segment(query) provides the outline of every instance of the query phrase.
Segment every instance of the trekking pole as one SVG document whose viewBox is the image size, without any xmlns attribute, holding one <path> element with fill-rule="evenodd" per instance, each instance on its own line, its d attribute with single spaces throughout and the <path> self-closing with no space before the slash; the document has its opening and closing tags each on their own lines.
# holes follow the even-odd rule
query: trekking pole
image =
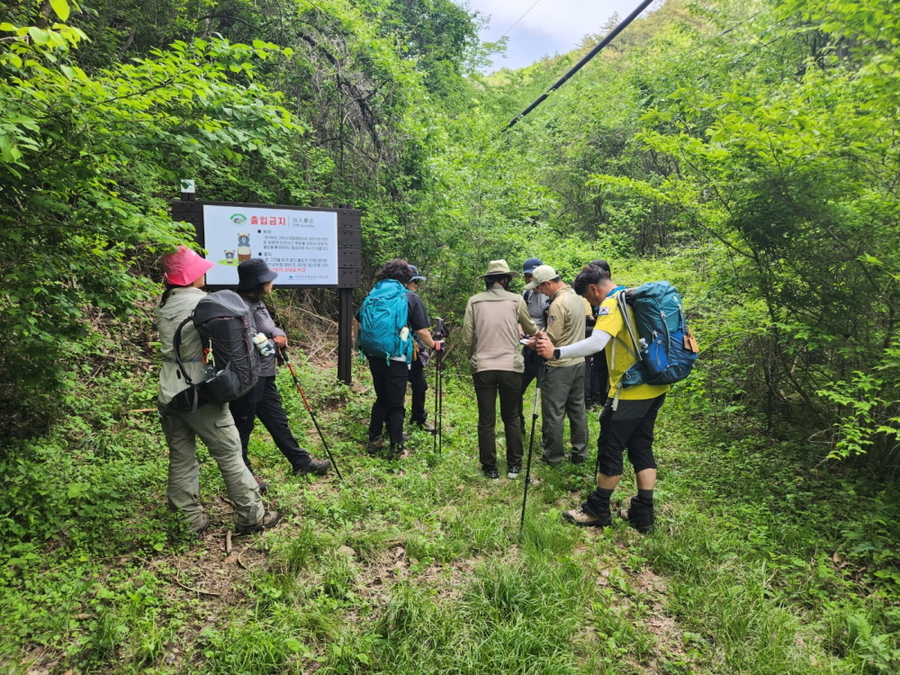
<svg viewBox="0 0 900 675">
<path fill-rule="evenodd" d="M 437 353 L 437 360 L 435 378 L 435 407 L 436 433 L 433 439 L 433 451 L 440 455 L 442 451 L 442 376 L 444 348 Z M 438 317 L 434 335 L 434 341 L 442 340 L 444 336 L 445 326 L 442 318 Z"/>
<path fill-rule="evenodd" d="M 521 540 L 523 531 L 528 491 L 530 480 L 530 472 L 536 423 L 538 416 L 538 410 L 540 394 L 539 382 L 535 382 L 535 394 L 532 415 L 531 435 L 529 443 L 528 453 L 526 467 L 526 473 L 523 496 L 523 500 L 520 521 L 519 539 Z"/>
<path fill-rule="evenodd" d="M 342 481 L 342 476 L 320 428 L 313 410 L 306 396 L 299 379 L 290 361 L 285 347 L 280 347 L 279 352 L 280 358 L 288 367 L 296 386 L 309 413 L 322 442 L 326 453 L 329 458 L 338 478 Z"/>
</svg>

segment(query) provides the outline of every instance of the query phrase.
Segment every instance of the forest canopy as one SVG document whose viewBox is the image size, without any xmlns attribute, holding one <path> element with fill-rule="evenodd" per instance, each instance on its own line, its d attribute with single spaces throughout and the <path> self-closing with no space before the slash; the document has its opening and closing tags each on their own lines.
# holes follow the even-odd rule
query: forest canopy
<svg viewBox="0 0 900 675">
<path fill-rule="evenodd" d="M 27 420 L 29 411 L 56 409 L 69 380 L 123 348 L 147 349 L 146 341 L 110 343 L 156 291 L 154 261 L 164 249 L 192 235 L 168 217 L 167 203 L 179 178 L 194 176 L 204 198 L 317 206 L 351 204 L 363 210 L 366 280 L 383 259 L 404 254 L 441 274 L 442 311 L 456 319 L 475 272 L 493 257 L 523 258 L 540 251 L 570 277 L 593 252 L 609 257 L 697 260 L 692 304 L 709 347 L 694 386 L 700 406 L 738 405 L 774 430 L 798 424 L 827 440 L 835 457 L 869 453 L 883 463 L 895 456 L 897 344 L 897 123 L 900 22 L 888 0 L 716 2 L 702 7 L 672 0 L 636 22 L 550 100 L 505 135 L 499 129 L 600 38 L 587 35 L 581 52 L 546 58 L 525 69 L 482 76 L 476 69 L 496 46 L 478 44 L 477 31 L 483 17 L 449 1 L 243 2 L 68 3 L 31 0 L 0 10 L 3 105 L 0 133 L 2 327 L 0 371 L 6 405 Z M 334 312 L 334 303 L 322 296 L 322 313 Z"/>
</svg>

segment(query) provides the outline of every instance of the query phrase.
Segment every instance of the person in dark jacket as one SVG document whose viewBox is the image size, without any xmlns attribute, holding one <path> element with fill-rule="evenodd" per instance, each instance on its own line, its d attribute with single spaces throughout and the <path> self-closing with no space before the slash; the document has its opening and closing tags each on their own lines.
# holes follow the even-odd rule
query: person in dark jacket
<svg viewBox="0 0 900 675">
<path fill-rule="evenodd" d="M 277 276 L 261 258 L 251 258 L 238 265 L 239 283 L 236 290 L 250 308 L 257 332 L 264 334 L 268 341 L 260 345 L 260 376 L 256 387 L 244 396 L 230 403 L 231 412 L 240 435 L 244 463 L 252 471 L 252 465 L 248 453 L 248 444 L 256 419 L 260 419 L 272 437 L 276 445 L 291 465 L 294 475 L 325 474 L 330 467 L 330 461 L 314 459 L 308 451 L 300 447 L 292 433 L 276 385 L 276 372 L 275 351 L 288 345 L 285 332 L 276 326 L 262 298 L 272 291 L 273 281 Z M 257 477 L 257 481 L 263 490 L 268 486 Z"/>
<path fill-rule="evenodd" d="M 608 384 L 608 370 L 604 352 L 600 351 L 594 355 L 586 357 L 586 362 L 590 358 L 589 378 L 591 383 L 586 387 L 585 394 L 586 409 L 592 409 L 596 407 L 602 408 L 607 398 Z M 603 259 L 595 259 L 588 263 L 588 266 L 596 266 L 605 272 L 607 276 L 611 278 L 611 271 L 609 263 Z M 596 321 L 599 306 L 593 306 L 594 321 Z M 590 330 L 591 334 L 595 323 L 591 322 Z M 586 372 L 589 370 L 586 365 Z"/>
<path fill-rule="evenodd" d="M 519 415 L 524 435 L 526 428 L 524 414 L 521 400 L 532 381 L 539 380 L 543 366 L 543 361 L 531 347 L 522 347 L 521 351 L 524 361 L 524 370 L 522 376 L 522 380 Z M 532 321 L 540 331 L 544 331 L 546 327 L 546 316 L 551 301 L 546 295 L 530 290 L 526 290 L 521 293 Z M 531 283 L 533 276 L 534 269 L 544 264 L 542 260 L 538 258 L 530 258 L 524 261 L 522 274 L 526 283 Z"/>
<path fill-rule="evenodd" d="M 414 358 L 410 366 L 408 378 L 412 389 L 411 414 L 410 423 L 430 433 L 437 434 L 437 429 L 427 421 L 426 394 L 428 388 L 425 373 L 425 367 L 429 359 L 429 354 L 423 339 L 413 332 L 413 338 L 416 342 L 418 355 Z M 425 281 L 426 277 L 419 274 L 419 269 L 414 265 L 408 264 L 413 275 L 406 287 L 410 293 L 418 293 L 420 282 Z M 428 320 L 429 327 L 431 324 L 430 318 Z"/>
</svg>

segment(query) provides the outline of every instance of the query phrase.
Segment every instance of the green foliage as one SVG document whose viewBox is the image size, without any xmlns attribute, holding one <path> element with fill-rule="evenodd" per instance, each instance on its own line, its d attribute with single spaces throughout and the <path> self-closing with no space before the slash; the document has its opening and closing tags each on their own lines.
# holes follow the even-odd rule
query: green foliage
<svg viewBox="0 0 900 675">
<path fill-rule="evenodd" d="M 878 366 L 882 345 L 893 341 L 896 288 L 888 272 L 898 249 L 895 235 L 896 197 L 892 188 L 874 176 L 892 174 L 897 154 L 890 148 L 896 120 L 875 103 L 887 82 L 869 76 L 867 64 L 840 59 L 840 44 L 835 42 L 816 60 L 806 60 L 801 80 L 772 81 L 769 55 L 757 56 L 755 69 L 746 69 L 737 82 L 712 91 L 696 85 L 681 87 L 667 102 L 648 112 L 640 139 L 653 151 L 686 159 L 683 172 L 662 182 L 661 202 L 673 204 L 724 244 L 745 286 L 764 300 L 771 324 L 765 352 L 771 353 L 766 399 L 786 403 L 785 388 L 812 410 L 819 425 L 827 418 L 820 395 L 842 389 L 846 372 Z M 834 31 L 834 16 L 850 23 L 866 21 L 852 2 L 829 10 L 830 20 L 813 7 L 803 13 L 826 33 Z M 842 438 L 851 445 L 835 453 L 846 457 L 867 444 L 866 433 L 842 422 Z M 893 401 L 886 397 L 866 411 L 857 410 L 863 417 L 890 418 Z M 808 25 L 780 27 L 782 40 L 791 41 L 808 31 Z M 868 47 L 857 52 L 879 60 Z M 887 269 L 870 263 L 885 258 Z M 892 21 L 883 26 L 890 33 Z"/>
<path fill-rule="evenodd" d="M 201 540 L 188 539 L 165 508 L 165 451 L 153 414 L 124 412 L 152 397 L 153 381 L 120 369 L 78 394 L 78 414 L 54 436 L 14 451 L 0 467 L 13 481 L 2 497 L 0 608 L 11 627 L 0 641 L 0 653 L 20 661 L 22 644 L 40 644 L 46 660 L 86 672 L 309 672 L 429 673 L 510 671 L 527 662 L 535 673 L 640 673 L 659 662 L 672 672 L 832 672 L 888 671 L 897 664 L 892 640 L 900 620 L 890 599 L 896 595 L 897 505 L 895 488 L 846 475 L 801 470 L 810 448 L 779 444 L 740 426 L 740 416 L 721 413 L 713 426 L 679 395 L 664 407 L 657 434 L 661 473 L 657 499 L 660 533 L 643 538 L 621 522 L 600 534 L 564 525 L 559 511 L 580 502 L 591 483 L 589 467 L 547 468 L 534 464 L 523 538 L 517 538 L 522 481 L 484 482 L 473 453 L 476 412 L 468 378 L 446 372 L 444 452 L 433 456 L 431 435 L 414 431 L 411 457 L 400 464 L 366 456 L 362 445 L 372 392 L 355 393 L 319 376 L 299 353 L 295 359 L 345 479 L 296 479 L 261 431 L 250 448 L 256 469 L 271 483 L 270 500 L 289 515 L 281 526 L 252 540 L 235 539 L 231 557 L 221 553 L 224 530 L 231 527 L 230 510 L 217 496 L 223 489 L 214 466 L 201 449 L 201 500 L 214 516 L 211 533 Z M 287 377 L 279 382 L 294 430 L 314 448 L 315 435 Z M 622 266 L 622 275 L 651 275 L 658 262 Z M 630 475 L 617 499 L 630 493 Z M 353 376 L 367 385 L 364 369 Z"/>
<path fill-rule="evenodd" d="M 531 179 L 544 197 L 533 217 L 547 236 L 536 236 L 538 255 L 551 261 L 558 247 L 584 242 L 604 258 L 655 254 L 666 259 L 689 257 L 709 274 L 693 289 L 702 337 L 712 346 L 699 376 L 687 385 L 696 404 L 711 410 L 736 409 L 765 417 L 767 428 L 783 430 L 799 425 L 805 434 L 840 426 L 836 456 L 852 456 L 871 440 L 878 451 L 869 456 L 877 465 L 891 462 L 896 376 L 881 367 L 892 359 L 887 348 L 896 341 L 897 285 L 897 153 L 896 148 L 897 22 L 887 1 L 832 2 L 716 2 L 702 7 L 673 2 L 627 29 L 619 40 L 512 130 L 496 165 L 529 159 Z M 574 54 L 495 76 L 482 98 L 500 126 L 562 72 Z M 842 391 L 855 371 L 877 379 L 868 397 Z M 869 407 L 862 415 L 842 395 Z"/>
<path fill-rule="evenodd" d="M 880 394 L 886 386 L 886 382 L 881 379 L 856 371 L 850 383 L 842 381 L 835 382 L 831 388 L 817 392 L 817 394 L 836 404 L 845 411 L 840 422 L 836 424 L 837 434 L 833 449 L 829 454 L 829 459 L 843 459 L 867 453 L 873 445 L 887 443 L 888 447 L 885 454 L 890 457 L 897 448 L 896 441 L 900 439 L 900 430 L 897 426 L 900 419 L 896 416 L 882 422 L 875 416 L 896 408 L 897 401 L 884 399 Z"/>
<path fill-rule="evenodd" d="M 423 211 L 418 205 L 430 183 L 429 156 L 441 147 L 432 143 L 441 117 L 429 104 L 430 92 L 446 97 L 464 88 L 461 72 L 476 42 L 474 15 L 449 2 L 415 3 L 337 2 L 305 6 L 273 0 L 261 11 L 258 3 L 158 0 L 149 15 L 146 3 L 99 3 L 71 12 L 71 24 L 46 25 L 37 2 L 0 10 L 0 24 L 12 37 L 0 43 L 5 108 L 0 120 L 0 179 L 6 197 L 0 219 L 9 235 L 0 256 L 0 278 L 7 293 L 0 305 L 0 318 L 5 327 L 1 379 L 20 430 L 30 424 L 29 410 L 51 412 L 71 373 L 66 360 L 79 357 L 99 337 L 112 339 L 109 316 L 127 316 L 154 296 L 151 264 L 164 249 L 193 236 L 170 223 L 164 199 L 179 178 L 196 178 L 206 199 L 335 206 L 350 203 L 366 210 L 364 240 L 373 261 L 394 257 L 407 242 L 410 225 Z M 64 14 L 69 5 L 61 1 L 53 6 Z"/>
<path fill-rule="evenodd" d="M 70 358 L 80 360 L 99 336 L 115 340 L 109 316 L 127 317 L 152 296 L 155 287 L 135 269 L 135 259 L 146 259 L 186 236 L 169 219 L 159 195 L 163 185 L 173 183 L 190 166 L 203 167 L 235 180 L 233 168 L 248 158 L 278 162 L 277 138 L 298 129 L 285 109 L 261 103 L 274 95 L 251 81 L 253 61 L 270 56 L 271 45 L 233 45 L 221 40 L 180 43 L 137 62 L 117 65 L 90 77 L 75 65 L 67 65 L 66 48 L 82 33 L 60 25 L 57 40 L 4 43 L 0 50 L 4 77 L 1 83 L 5 104 L 0 123 L 3 134 L 0 179 L 5 196 L 0 218 L 5 234 L 0 245 L 0 281 L 4 292 L 0 307 L 3 397 L 12 412 L 28 413 L 28 407 L 46 411 L 72 371 L 64 366 Z"/>
<path fill-rule="evenodd" d="M 883 478 L 897 463 L 897 189 L 898 18 L 889 0 L 669 2 L 634 25 L 540 108 L 505 135 L 499 130 L 597 40 L 591 35 L 579 51 L 483 78 L 470 69 L 494 47 L 476 44 L 477 15 L 448 1 L 180 0 L 70 3 L 30 1 L 1 8 L 0 215 L 0 377 L 6 441 L 0 467 L 9 484 L 0 497 L 0 607 L 9 627 L 0 640 L 0 667 L 89 672 L 330 672 L 741 673 L 894 672 L 898 666 L 898 494 Z M 165 200 L 182 177 L 198 178 L 202 198 L 363 208 L 364 284 L 387 258 L 404 255 L 428 274 L 424 302 L 454 328 L 488 261 L 540 256 L 570 281 L 588 259 L 610 258 L 615 280 L 630 285 L 665 277 L 680 287 L 703 352 L 693 376 L 674 390 L 659 426 L 659 533 L 641 538 L 621 523 L 601 534 L 564 526 L 559 511 L 579 503 L 591 482 L 589 467 L 535 468 L 522 538 L 517 537 L 522 482 L 483 483 L 476 462 L 475 412 L 460 353 L 447 359 L 444 454 L 433 455 L 430 435 L 413 433 L 411 458 L 401 464 L 364 456 L 361 445 L 372 400 L 299 355 L 295 361 L 345 481 L 294 479 L 264 433 L 250 443 L 256 467 L 271 483 L 270 501 L 289 515 L 279 528 L 220 553 L 230 516 L 216 469 L 201 451 L 202 501 L 214 515 L 211 535 L 189 540 L 165 505 L 165 452 L 155 419 L 149 313 L 159 252 L 194 235 L 169 221 Z M 293 340 L 321 345 L 336 303 L 323 291 L 278 295 Z M 317 455 L 320 443 L 286 373 L 278 381 L 297 436 Z M 828 453 L 834 460 L 866 455 L 881 471 L 820 461 Z"/>
</svg>

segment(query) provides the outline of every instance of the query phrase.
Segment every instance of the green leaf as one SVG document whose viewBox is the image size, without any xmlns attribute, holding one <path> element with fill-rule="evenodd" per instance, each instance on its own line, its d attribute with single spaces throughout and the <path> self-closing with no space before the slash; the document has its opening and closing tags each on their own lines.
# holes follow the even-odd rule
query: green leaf
<svg viewBox="0 0 900 675">
<path fill-rule="evenodd" d="M 46 45 L 50 40 L 50 36 L 49 32 L 33 26 L 28 28 L 28 33 L 35 45 L 39 46 Z"/>
<path fill-rule="evenodd" d="M 90 484 L 86 483 L 70 483 L 67 487 L 67 495 L 69 499 L 76 499 L 87 493 L 90 488 Z"/>
<path fill-rule="evenodd" d="M 53 10 L 62 21 L 66 21 L 70 14 L 70 9 L 67 0 L 50 0 L 50 4 Z"/>
<path fill-rule="evenodd" d="M 8 54 L 2 55 L 3 59 L 7 61 L 17 68 L 22 68 L 23 63 L 22 59 L 18 55 L 11 53 L 6 53 Z"/>
</svg>

